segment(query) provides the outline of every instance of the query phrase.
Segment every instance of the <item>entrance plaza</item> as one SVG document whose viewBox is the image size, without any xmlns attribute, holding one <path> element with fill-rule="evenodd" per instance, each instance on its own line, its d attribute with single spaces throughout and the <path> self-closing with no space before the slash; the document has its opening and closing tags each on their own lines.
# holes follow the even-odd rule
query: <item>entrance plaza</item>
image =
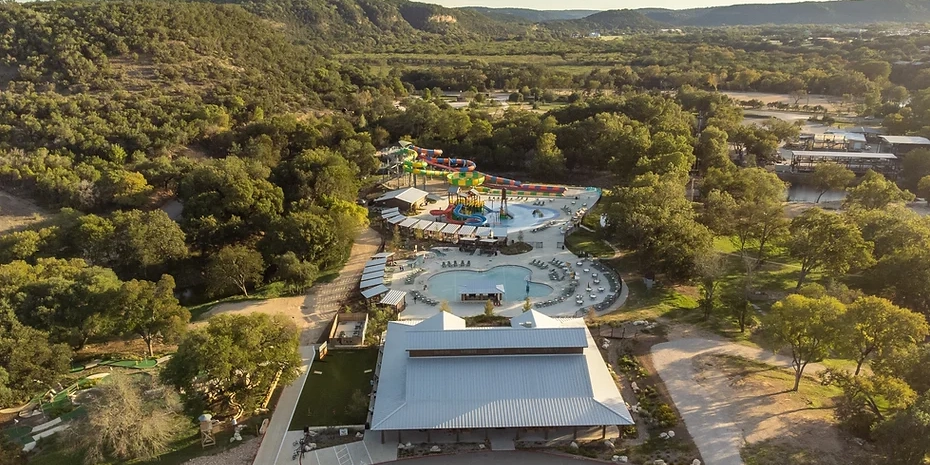
<svg viewBox="0 0 930 465">
<path fill-rule="evenodd" d="M 439 312 L 437 302 L 447 300 L 454 315 L 463 316 L 481 315 L 484 311 L 484 300 L 464 301 L 449 297 L 479 282 L 485 283 L 494 280 L 494 285 L 504 285 L 503 298 L 494 313 L 505 316 L 514 316 L 522 313 L 525 298 L 529 296 L 533 309 L 550 316 L 574 316 L 583 314 L 593 306 L 598 313 L 606 312 L 624 303 L 627 293 L 618 276 L 595 260 L 577 257 L 564 247 L 564 238 L 573 226 L 573 219 L 580 219 L 579 210 L 585 211 L 593 207 L 600 197 L 599 191 L 585 188 L 568 188 L 563 197 L 534 197 L 508 196 L 509 211 L 516 212 L 513 220 L 500 221 L 494 213 L 487 214 L 487 225 L 470 228 L 464 224 L 465 235 L 453 234 L 446 238 L 451 240 L 428 251 L 419 252 L 416 259 L 397 263 L 404 266 L 404 271 L 395 272 L 390 288 L 408 292 L 406 309 L 400 314 L 400 319 L 423 319 Z M 521 239 L 534 247 L 530 252 L 516 255 L 488 255 L 480 251 L 493 249 L 487 235 L 474 236 L 488 230 L 506 234 L 508 243 Z M 405 221 L 412 229 L 432 220 L 436 226 L 445 220 L 443 216 L 430 215 L 430 211 L 447 210 L 448 201 L 445 197 L 413 217 L 422 223 Z M 500 211 L 500 196 L 481 194 L 481 199 L 490 210 Z M 439 227 L 427 228 L 416 234 L 430 234 L 430 228 L 443 235 Z M 502 242 L 501 235 L 489 237 Z M 413 234 L 400 228 L 402 234 Z M 396 217 L 396 224 L 405 224 Z M 474 238 L 485 242 L 476 244 Z M 577 281 L 572 281 L 572 272 Z"/>
</svg>

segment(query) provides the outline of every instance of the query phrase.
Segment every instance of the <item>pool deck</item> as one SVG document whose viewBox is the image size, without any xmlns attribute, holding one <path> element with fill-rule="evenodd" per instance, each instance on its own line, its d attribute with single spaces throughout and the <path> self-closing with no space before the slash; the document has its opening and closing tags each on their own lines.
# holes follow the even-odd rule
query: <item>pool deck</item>
<svg viewBox="0 0 930 465">
<path fill-rule="evenodd" d="M 405 277 L 415 270 L 405 267 L 405 272 L 394 272 L 390 288 L 408 292 L 406 309 L 400 314 L 400 319 L 417 319 L 426 318 L 439 312 L 439 307 L 420 302 L 414 303 L 413 298 L 409 293 L 415 290 L 436 300 L 442 300 L 428 290 L 423 289 L 430 277 L 451 268 L 442 268 L 442 263 L 453 260 L 471 262 L 471 267 L 458 267 L 450 270 L 465 270 L 482 271 L 498 266 L 515 264 L 532 270 L 531 281 L 549 285 L 555 290 L 547 297 L 531 298 L 531 303 L 559 298 L 571 279 L 560 281 L 550 279 L 548 271 L 554 267 L 549 264 L 549 269 L 541 269 L 530 264 L 534 259 L 548 264 L 553 258 L 570 264 L 579 281 L 578 289 L 565 301 L 533 309 L 551 316 L 573 316 L 583 314 L 589 308 L 605 300 L 611 291 L 607 279 L 602 279 L 600 284 L 594 284 L 591 274 L 599 271 L 591 268 L 589 260 L 582 260 L 563 247 L 565 237 L 561 229 L 570 223 L 571 215 L 561 209 L 567 206 L 573 213 L 586 204 L 589 209 L 599 198 L 599 192 L 570 187 L 563 198 L 545 199 L 544 207 L 558 212 L 558 216 L 548 220 L 556 223 L 544 230 L 533 232 L 535 225 L 524 225 L 519 228 L 510 228 L 507 240 L 517 240 L 522 229 L 524 241 L 534 245 L 534 249 L 524 254 L 489 256 L 460 252 L 456 244 L 438 248 L 446 255 L 429 254 L 420 268 L 427 270 L 415 277 L 413 284 L 405 284 Z M 449 305 L 453 313 L 461 317 L 483 314 L 484 310 L 483 302 L 459 302 L 450 300 Z M 502 306 L 496 308 L 495 313 L 504 316 L 513 316 L 523 312 L 523 300 L 503 302 Z M 621 286 L 619 282 L 613 292 L 619 294 L 619 298 L 608 308 L 597 313 L 605 313 L 621 306 L 627 294 L 625 285 Z M 509 200 L 511 204 L 525 204 L 529 209 L 533 207 L 532 203 L 541 199 L 530 198 L 526 201 Z M 575 299 L 576 294 L 584 294 L 584 304 L 578 305 Z M 593 292 L 585 291 L 588 282 L 592 282 Z M 431 205 L 430 209 L 440 208 L 435 205 L 445 205 L 445 201 Z M 427 213 L 418 218 L 433 218 Z M 598 292 L 598 287 L 605 287 L 605 292 Z M 593 293 L 597 297 L 593 300 L 589 296 Z M 580 266 L 576 265 L 580 261 L 584 263 Z"/>
</svg>

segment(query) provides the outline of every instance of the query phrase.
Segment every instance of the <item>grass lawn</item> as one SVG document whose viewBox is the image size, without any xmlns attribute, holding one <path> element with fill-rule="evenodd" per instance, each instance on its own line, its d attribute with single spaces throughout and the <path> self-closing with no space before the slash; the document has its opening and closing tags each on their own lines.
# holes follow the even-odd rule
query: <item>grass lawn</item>
<svg viewBox="0 0 930 465">
<path fill-rule="evenodd" d="M 793 444 L 775 442 L 771 441 L 765 441 L 760 443 L 750 444 L 745 446 L 741 449 L 740 454 L 746 465 L 818 465 L 824 463 L 822 457 L 818 454 Z"/>
<path fill-rule="evenodd" d="M 627 283 L 630 293 L 627 302 L 617 311 L 596 319 L 600 323 L 605 324 L 641 320 L 653 320 L 662 316 L 679 317 L 679 314 L 696 313 L 698 304 L 695 299 L 679 292 L 672 288 L 656 287 L 648 291 L 640 279 Z"/>
<path fill-rule="evenodd" d="M 580 256 L 584 252 L 596 257 L 605 258 L 613 257 L 614 251 L 605 243 L 593 233 L 583 229 L 577 229 L 565 238 L 565 246 L 576 255 Z"/>
<path fill-rule="evenodd" d="M 296 407 L 290 427 L 291 430 L 299 430 L 306 426 L 329 426 L 362 424 L 366 421 L 367 403 L 367 395 L 371 390 L 370 381 L 373 377 L 373 372 L 365 373 L 366 370 L 373 370 L 377 362 L 378 348 L 359 350 L 331 350 L 324 359 L 314 361 L 309 375 Z M 353 400 L 353 393 L 358 390 L 365 396 L 365 406 L 359 409 Z"/>
</svg>

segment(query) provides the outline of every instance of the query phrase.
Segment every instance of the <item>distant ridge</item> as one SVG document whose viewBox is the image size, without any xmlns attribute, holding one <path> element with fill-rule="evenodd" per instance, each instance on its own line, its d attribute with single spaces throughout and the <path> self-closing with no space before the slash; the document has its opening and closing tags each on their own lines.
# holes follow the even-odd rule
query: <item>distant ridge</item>
<svg viewBox="0 0 930 465">
<path fill-rule="evenodd" d="M 555 21 L 580 19 L 599 12 L 601 10 L 538 10 L 519 8 L 466 7 L 460 9 L 474 11 L 498 20 L 523 20 L 535 23 L 541 23 Z"/>
<path fill-rule="evenodd" d="M 771 4 L 751 4 L 677 10 L 657 8 L 645 8 L 633 10 L 658 23 L 673 26 L 691 26 L 704 27 L 771 24 L 783 25 L 831 24 L 917 23 L 930 21 L 930 0 L 840 0 L 836 1 Z M 610 13 L 585 10 L 544 11 L 531 9 L 467 7 L 471 10 L 499 20 L 526 21 L 537 23 L 560 23 L 559 28 L 571 27 L 566 22 L 576 21 L 579 29 L 592 26 L 580 22 L 589 20 L 592 15 Z M 626 21 L 637 23 L 636 18 L 628 17 Z M 595 18 L 594 23 L 602 23 Z"/>
</svg>

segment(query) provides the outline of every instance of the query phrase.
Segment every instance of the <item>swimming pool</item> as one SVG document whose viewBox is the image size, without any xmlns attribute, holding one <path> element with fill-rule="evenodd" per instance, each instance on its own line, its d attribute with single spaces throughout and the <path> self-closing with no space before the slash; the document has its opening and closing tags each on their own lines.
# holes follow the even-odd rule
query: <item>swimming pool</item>
<svg viewBox="0 0 930 465">
<path fill-rule="evenodd" d="M 459 285 L 463 285 L 476 280 L 490 280 L 497 284 L 504 284 L 504 301 L 521 301 L 527 297 L 527 279 L 531 277 L 531 270 L 522 266 L 510 265 L 495 266 L 487 271 L 459 270 L 443 271 L 429 278 L 427 282 L 429 294 L 439 299 L 455 302 L 460 300 L 458 289 Z M 548 296 L 554 289 L 547 285 L 529 281 L 529 297 L 534 298 Z"/>
<path fill-rule="evenodd" d="M 523 229 L 527 229 L 545 222 L 559 216 L 559 212 L 557 210 L 545 207 L 519 204 L 510 205 L 508 211 L 514 218 L 501 220 L 500 225 L 508 227 L 510 231 L 517 231 Z M 538 211 L 542 216 L 534 216 L 532 211 Z"/>
</svg>

